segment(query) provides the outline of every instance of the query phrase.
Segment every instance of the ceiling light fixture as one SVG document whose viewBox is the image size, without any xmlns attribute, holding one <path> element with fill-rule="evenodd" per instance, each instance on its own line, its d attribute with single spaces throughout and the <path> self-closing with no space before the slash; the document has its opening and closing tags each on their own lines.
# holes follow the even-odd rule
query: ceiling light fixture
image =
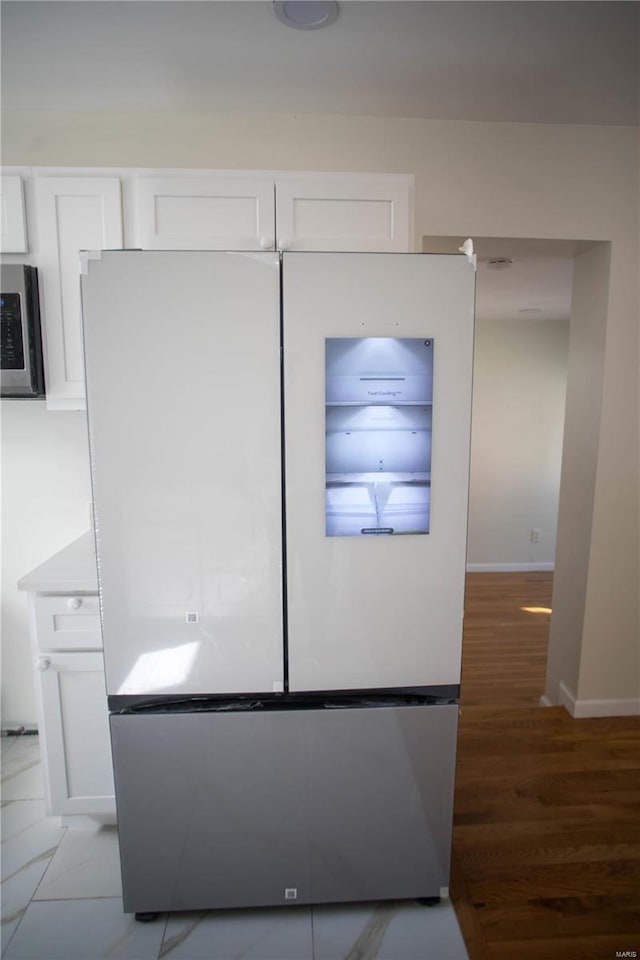
<svg viewBox="0 0 640 960">
<path fill-rule="evenodd" d="M 277 19 L 284 24 L 297 29 L 312 30 L 327 26 L 335 21 L 338 15 L 338 3 L 333 0 L 273 0 L 272 9 Z"/>
</svg>

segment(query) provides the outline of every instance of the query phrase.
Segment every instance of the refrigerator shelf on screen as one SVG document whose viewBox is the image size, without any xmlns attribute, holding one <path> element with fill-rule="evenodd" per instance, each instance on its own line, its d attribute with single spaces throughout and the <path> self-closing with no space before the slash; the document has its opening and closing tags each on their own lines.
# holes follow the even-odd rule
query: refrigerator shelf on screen
<svg viewBox="0 0 640 960">
<path fill-rule="evenodd" d="M 433 391 L 433 338 L 326 338 L 325 343 L 325 400 L 326 536 L 370 536 L 429 533 L 430 520 L 432 411 Z"/>
</svg>

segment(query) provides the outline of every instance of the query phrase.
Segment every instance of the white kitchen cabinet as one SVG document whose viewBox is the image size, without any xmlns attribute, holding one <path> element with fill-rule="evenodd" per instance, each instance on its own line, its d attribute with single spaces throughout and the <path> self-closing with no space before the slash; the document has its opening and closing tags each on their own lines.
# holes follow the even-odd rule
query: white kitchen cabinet
<svg viewBox="0 0 640 960">
<path fill-rule="evenodd" d="M 3 175 L 0 179 L 0 253 L 24 253 L 28 251 L 23 185 L 22 178 L 18 175 Z"/>
<path fill-rule="evenodd" d="M 71 653 L 43 652 L 35 659 L 41 699 L 41 737 L 43 745 L 42 756 L 47 788 L 47 803 L 50 813 L 58 815 L 113 815 L 115 806 L 103 657 L 101 652 L 85 652 Z"/>
<path fill-rule="evenodd" d="M 204 177 L 175 176 L 171 177 L 140 177 L 135 180 L 135 188 L 139 242 L 136 246 L 152 250 L 241 250 L 274 249 L 275 239 L 274 208 L 274 185 L 272 179 L 225 179 L 209 176 Z"/>
<path fill-rule="evenodd" d="M 307 173 L 275 174 L 256 179 L 249 177 L 230 178 L 222 175 L 197 176 L 186 173 L 166 177 L 139 175 L 135 181 L 138 246 L 144 249 L 243 250 L 276 249 L 285 250 L 386 252 L 409 252 L 412 248 L 412 176 Z"/>
<path fill-rule="evenodd" d="M 28 261 L 38 268 L 46 371 L 47 408 L 53 410 L 85 409 L 80 293 L 80 251 L 131 248 L 145 249 L 354 251 L 369 252 L 410 252 L 413 248 L 413 177 L 409 175 L 274 171 L 247 171 L 26 167 L 6 169 L 7 189 L 2 224 L 13 237 L 11 250 L 27 249 L 22 186 L 26 197 L 31 252 Z"/>
<path fill-rule="evenodd" d="M 381 252 L 408 252 L 412 251 L 411 177 L 381 177 L 373 179 L 363 176 L 350 178 L 318 176 L 284 178 L 276 182 L 277 247 L 282 250 L 310 251 Z"/>
<path fill-rule="evenodd" d="M 121 248 L 123 243 L 120 177 L 78 176 L 57 177 L 37 176 L 35 180 L 36 215 L 38 235 L 38 265 L 41 306 L 44 318 L 47 404 L 49 409 L 83 409 L 85 405 L 80 293 L 80 251 Z"/>
<path fill-rule="evenodd" d="M 32 655 L 35 671 L 42 761 L 47 809 L 50 814 L 69 817 L 68 823 L 78 822 L 79 814 L 110 822 L 115 821 L 115 803 L 107 704 L 97 590 L 97 577 L 93 534 L 87 533 L 20 580 L 18 588 L 28 593 Z"/>
</svg>

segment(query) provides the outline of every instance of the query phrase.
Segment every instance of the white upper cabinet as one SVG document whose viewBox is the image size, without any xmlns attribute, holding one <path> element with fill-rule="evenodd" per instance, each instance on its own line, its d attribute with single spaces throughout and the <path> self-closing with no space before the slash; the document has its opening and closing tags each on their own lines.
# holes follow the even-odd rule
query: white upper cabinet
<svg viewBox="0 0 640 960">
<path fill-rule="evenodd" d="M 412 210 L 413 176 L 305 173 L 275 174 L 258 179 L 247 177 L 230 178 L 225 175 L 196 176 L 186 173 L 164 177 L 137 175 L 135 184 L 138 246 L 143 249 L 240 250 L 284 250 L 390 252 L 411 252 L 413 245 Z"/>
<path fill-rule="evenodd" d="M 283 250 L 310 251 L 383 252 L 408 252 L 412 250 L 411 177 L 382 177 L 375 179 L 360 176 L 349 179 L 334 178 L 329 175 L 278 180 L 276 184 L 276 213 L 278 249 Z"/>
<path fill-rule="evenodd" d="M 47 407 L 53 410 L 85 409 L 80 290 L 80 251 L 132 248 L 148 250 L 271 250 L 389 252 L 413 251 L 413 175 L 267 171 L 18 167 L 6 169 L 2 179 L 2 198 L 0 212 L 0 250 L 11 261 L 28 250 L 23 187 L 29 228 L 29 262 L 38 268 L 46 371 Z"/>
<path fill-rule="evenodd" d="M 49 409 L 84 409 L 84 380 L 82 344 L 80 289 L 80 251 L 121 248 L 123 244 L 121 194 L 121 183 L 118 177 L 101 177 L 81 176 L 49 177 L 36 177 L 36 211 L 39 246 L 38 262 L 40 293 L 46 335 L 45 339 L 47 404 Z"/>
<path fill-rule="evenodd" d="M 275 249 L 274 203 L 274 184 L 272 179 L 229 179 L 217 177 L 194 177 L 186 175 L 167 177 L 141 177 L 135 181 L 139 246 L 151 250 L 240 250 Z"/>
<path fill-rule="evenodd" d="M 24 253 L 28 251 L 27 241 L 26 222 L 22 179 L 19 175 L 5 175 L 0 178 L 0 253 Z"/>
</svg>

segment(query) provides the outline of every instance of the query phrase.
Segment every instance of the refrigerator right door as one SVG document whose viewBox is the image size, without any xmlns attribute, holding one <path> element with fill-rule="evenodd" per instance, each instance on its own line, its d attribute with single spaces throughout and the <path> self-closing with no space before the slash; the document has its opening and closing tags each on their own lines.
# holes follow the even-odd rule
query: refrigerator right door
<svg viewBox="0 0 640 960">
<path fill-rule="evenodd" d="M 475 270 L 466 257 L 431 255 L 288 253 L 283 256 L 283 296 L 288 639 L 289 685 L 291 691 L 350 690 L 438 687 L 450 691 L 459 684 L 465 571 L 473 347 Z"/>
</svg>

